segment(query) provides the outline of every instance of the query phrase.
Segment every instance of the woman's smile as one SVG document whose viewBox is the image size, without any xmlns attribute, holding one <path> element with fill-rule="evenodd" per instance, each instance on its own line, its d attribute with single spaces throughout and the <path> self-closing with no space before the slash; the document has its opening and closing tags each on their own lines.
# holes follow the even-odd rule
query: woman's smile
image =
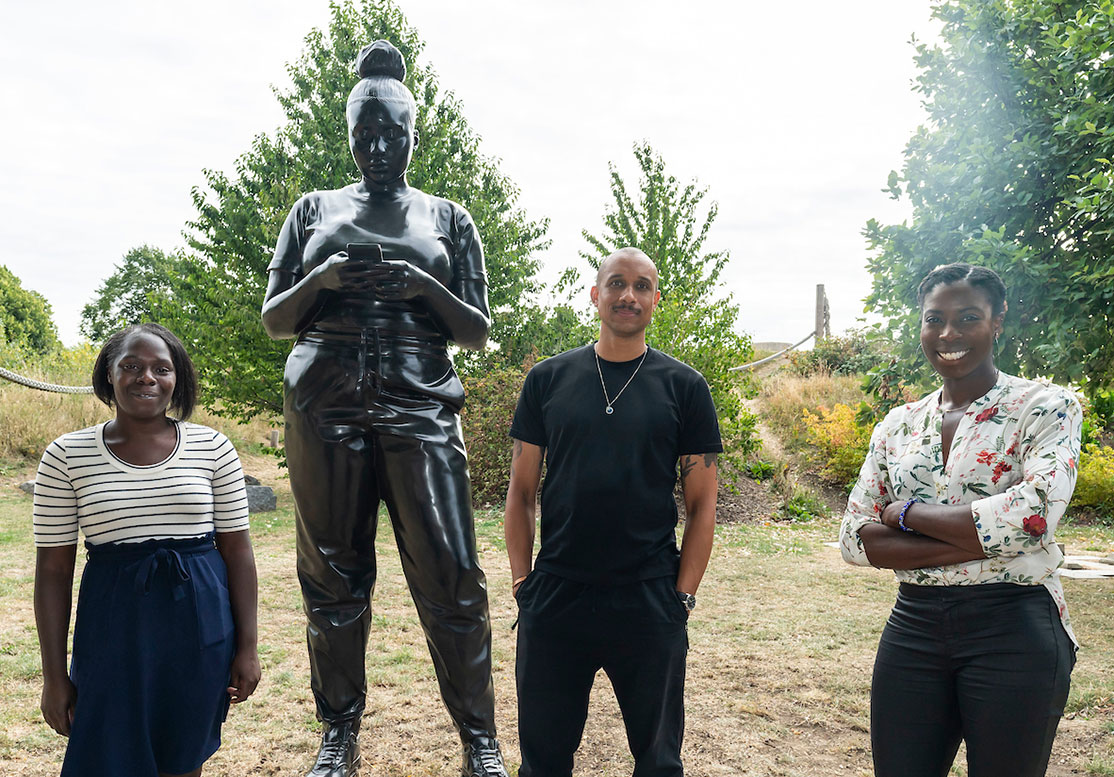
<svg viewBox="0 0 1114 777">
<path fill-rule="evenodd" d="M 937 353 L 940 358 L 946 361 L 956 361 L 962 358 L 971 352 L 971 349 L 962 349 L 964 350 L 950 351 L 942 351 L 938 350 Z"/>
</svg>

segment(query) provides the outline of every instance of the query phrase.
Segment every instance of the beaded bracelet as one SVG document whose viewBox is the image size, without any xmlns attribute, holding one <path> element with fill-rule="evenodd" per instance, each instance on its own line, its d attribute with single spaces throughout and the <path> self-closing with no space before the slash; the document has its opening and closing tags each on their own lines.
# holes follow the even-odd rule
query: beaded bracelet
<svg viewBox="0 0 1114 777">
<path fill-rule="evenodd" d="M 900 512 L 898 523 L 901 530 L 905 532 L 916 533 L 915 530 L 911 529 L 905 525 L 905 517 L 907 512 L 914 503 L 922 502 L 919 498 L 912 498 L 905 503 Z"/>
</svg>

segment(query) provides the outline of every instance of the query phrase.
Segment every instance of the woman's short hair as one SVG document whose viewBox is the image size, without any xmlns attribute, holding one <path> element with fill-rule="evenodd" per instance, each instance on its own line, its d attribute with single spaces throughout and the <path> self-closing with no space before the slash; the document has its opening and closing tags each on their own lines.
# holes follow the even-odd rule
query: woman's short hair
<svg viewBox="0 0 1114 777">
<path fill-rule="evenodd" d="M 998 315 L 1006 311 L 1006 287 L 998 274 L 989 268 L 962 263 L 954 263 L 936 267 L 923 278 L 918 287 L 917 294 L 917 307 L 923 308 L 926 297 L 936 286 L 964 282 L 981 291 L 990 303 L 994 315 Z"/>
<path fill-rule="evenodd" d="M 416 105 L 413 95 L 403 82 L 406 74 L 406 67 L 400 51 L 387 40 L 378 40 L 362 48 L 357 56 L 356 70 L 361 80 L 353 87 L 347 100 L 349 104 L 367 99 L 376 99 L 386 101 L 402 101 L 409 105 L 412 119 L 415 115 Z"/>
<path fill-rule="evenodd" d="M 113 365 L 121 356 L 127 339 L 134 334 L 147 334 L 160 338 L 167 345 L 175 372 L 175 386 L 169 407 L 181 421 L 188 419 L 197 404 L 198 382 L 195 369 L 181 340 L 167 328 L 155 323 L 148 322 L 129 326 L 113 334 L 106 340 L 97 356 L 92 375 L 93 394 L 110 408 L 115 404 L 114 389 L 108 377 Z"/>
</svg>

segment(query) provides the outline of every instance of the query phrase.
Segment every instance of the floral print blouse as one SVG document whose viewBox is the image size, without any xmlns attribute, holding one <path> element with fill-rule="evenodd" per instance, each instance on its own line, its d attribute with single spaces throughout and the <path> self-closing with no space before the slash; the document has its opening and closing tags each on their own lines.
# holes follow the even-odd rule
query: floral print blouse
<svg viewBox="0 0 1114 777">
<path fill-rule="evenodd" d="M 1064 557 L 1054 539 L 1054 531 L 1070 500 L 1077 475 L 1082 415 L 1079 403 L 1069 390 L 1000 373 L 990 392 L 972 402 L 956 428 L 946 466 L 943 462 L 940 389 L 920 400 L 892 410 L 874 430 L 866 459 L 850 496 L 840 532 L 842 557 L 851 564 L 870 566 L 859 532 L 866 522 L 878 522 L 887 503 L 917 498 L 926 503 L 959 505 L 970 504 L 986 558 L 953 565 L 894 571 L 899 581 L 920 585 L 966 585 L 996 583 L 1045 586 L 1057 605 L 1065 629 L 1074 642 L 1059 572 Z"/>
</svg>

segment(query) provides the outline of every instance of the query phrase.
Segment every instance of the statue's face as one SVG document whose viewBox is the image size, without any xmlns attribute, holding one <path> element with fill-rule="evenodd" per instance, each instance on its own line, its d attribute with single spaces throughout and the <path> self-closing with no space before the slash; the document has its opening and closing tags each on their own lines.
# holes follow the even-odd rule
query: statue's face
<svg viewBox="0 0 1114 777">
<path fill-rule="evenodd" d="M 405 102 L 394 100 L 384 101 L 372 98 L 351 104 L 348 109 L 349 139 L 352 156 L 364 179 L 369 183 L 383 185 L 392 183 L 402 178 L 409 164 L 416 140 L 410 108 Z"/>
</svg>

